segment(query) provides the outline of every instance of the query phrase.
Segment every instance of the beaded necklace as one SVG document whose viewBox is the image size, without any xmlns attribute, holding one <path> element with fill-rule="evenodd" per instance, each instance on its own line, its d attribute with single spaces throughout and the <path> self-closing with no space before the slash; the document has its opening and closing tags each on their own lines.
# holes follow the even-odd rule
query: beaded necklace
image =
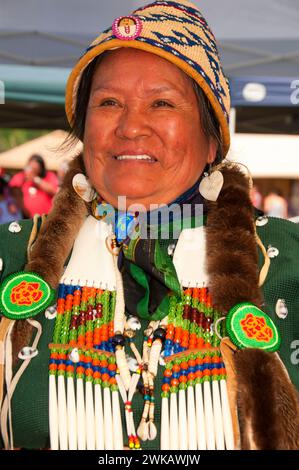
<svg viewBox="0 0 299 470">
<path fill-rule="evenodd" d="M 154 422 L 155 400 L 155 388 L 154 383 L 159 361 L 165 364 L 162 388 L 161 449 L 169 449 L 226 448 L 232 448 L 232 430 L 225 384 L 225 370 L 219 348 L 219 339 L 212 328 L 221 315 L 213 307 L 208 287 L 183 288 L 181 297 L 169 292 L 169 313 L 163 320 L 150 322 L 144 333 L 143 350 L 140 355 L 134 343 L 135 334 L 140 325 L 137 318 L 125 319 L 120 297 L 121 289 L 118 285 L 121 278 L 118 270 L 116 274 L 116 289 L 112 290 L 61 281 L 58 291 L 57 309 L 49 367 L 50 381 L 50 419 L 51 449 L 122 449 L 125 445 L 132 449 L 140 449 L 143 440 L 154 439 L 157 431 Z M 144 403 L 144 410 L 136 433 L 132 405 L 132 399 L 140 380 Z M 136 358 L 136 366 L 131 375 L 124 349 L 125 340 Z M 115 237 L 108 237 L 105 244 L 109 248 L 116 270 L 117 266 L 117 254 Z M 124 402 L 127 438 L 123 438 L 119 394 Z M 221 415 L 216 429 L 214 411 Z M 226 426 L 222 417 L 226 415 Z"/>
</svg>

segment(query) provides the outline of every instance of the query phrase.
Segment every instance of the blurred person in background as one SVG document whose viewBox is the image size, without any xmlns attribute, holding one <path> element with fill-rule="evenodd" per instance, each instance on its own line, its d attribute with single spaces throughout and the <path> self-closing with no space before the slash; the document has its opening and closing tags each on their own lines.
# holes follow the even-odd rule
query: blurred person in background
<svg viewBox="0 0 299 470">
<path fill-rule="evenodd" d="M 259 188 L 255 185 L 253 185 L 250 196 L 251 198 L 252 203 L 254 207 L 261 210 L 263 205 L 263 197 L 259 190 Z"/>
<path fill-rule="evenodd" d="M 290 199 L 290 211 L 289 209 L 290 214 L 288 215 L 293 216 L 299 216 L 299 182 L 297 181 L 296 180 L 293 184 L 292 191 Z"/>
<path fill-rule="evenodd" d="M 8 183 L 4 176 L 0 176 L 0 224 L 8 223 L 22 218 L 22 214 L 13 198 L 12 197 L 9 190 Z"/>
<path fill-rule="evenodd" d="M 287 218 L 288 216 L 288 205 L 286 200 L 282 195 L 279 189 L 275 188 L 270 191 L 270 193 L 265 197 L 264 204 L 264 210 L 267 215 L 274 217 L 283 218 Z"/>
<path fill-rule="evenodd" d="M 58 189 L 58 179 L 55 173 L 46 170 L 44 159 L 39 154 L 34 154 L 29 159 L 24 171 L 18 173 L 11 178 L 9 185 L 12 188 L 13 194 L 20 206 L 25 217 L 31 218 L 36 214 L 46 214 L 50 211 L 52 204 L 52 200 Z"/>
</svg>

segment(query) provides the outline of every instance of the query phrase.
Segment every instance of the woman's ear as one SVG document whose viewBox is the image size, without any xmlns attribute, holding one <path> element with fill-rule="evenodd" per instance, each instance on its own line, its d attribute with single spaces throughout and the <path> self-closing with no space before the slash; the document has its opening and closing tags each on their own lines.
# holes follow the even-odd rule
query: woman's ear
<svg viewBox="0 0 299 470">
<path fill-rule="evenodd" d="M 210 138 L 209 143 L 208 153 L 207 158 L 207 162 L 208 164 L 212 164 L 215 160 L 217 156 L 218 144 L 218 143 L 215 138 Z"/>
</svg>

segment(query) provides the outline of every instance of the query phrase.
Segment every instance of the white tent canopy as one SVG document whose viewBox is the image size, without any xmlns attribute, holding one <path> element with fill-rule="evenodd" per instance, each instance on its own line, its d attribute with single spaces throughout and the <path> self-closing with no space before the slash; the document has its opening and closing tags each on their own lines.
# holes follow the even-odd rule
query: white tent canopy
<svg viewBox="0 0 299 470">
<path fill-rule="evenodd" d="M 287 135 L 248 134 L 234 134 L 232 138 L 232 145 L 229 154 L 229 159 L 242 163 L 247 166 L 252 176 L 256 178 L 282 178 L 299 179 L 299 136 Z"/>
<path fill-rule="evenodd" d="M 62 163 L 65 160 L 69 161 L 82 150 L 82 144 L 80 143 L 73 147 L 63 146 L 68 133 L 59 129 L 48 134 L 32 140 L 11 149 L 0 154 L 0 167 L 7 169 L 24 169 L 25 166 L 29 158 L 34 154 L 39 154 L 44 158 L 47 170 L 56 171 Z"/>
</svg>

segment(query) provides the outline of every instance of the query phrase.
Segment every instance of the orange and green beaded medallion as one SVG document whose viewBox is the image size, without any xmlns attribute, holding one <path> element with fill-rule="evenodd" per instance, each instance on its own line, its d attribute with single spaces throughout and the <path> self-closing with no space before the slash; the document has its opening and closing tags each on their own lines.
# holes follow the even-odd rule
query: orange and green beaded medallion
<svg viewBox="0 0 299 470">
<path fill-rule="evenodd" d="M 258 348 L 269 352 L 273 352 L 279 349 L 281 340 L 279 332 L 271 318 L 266 314 L 254 305 L 249 303 L 240 303 L 233 307 L 229 312 L 226 321 L 226 328 L 231 341 L 240 348 Z"/>
<path fill-rule="evenodd" d="M 37 274 L 30 272 L 18 272 L 20 273 L 15 273 L 5 279 L 0 288 L 0 309 L 3 315 L 13 320 L 24 319 L 32 317 L 41 312 L 54 301 L 55 295 L 55 291 Z"/>
</svg>

